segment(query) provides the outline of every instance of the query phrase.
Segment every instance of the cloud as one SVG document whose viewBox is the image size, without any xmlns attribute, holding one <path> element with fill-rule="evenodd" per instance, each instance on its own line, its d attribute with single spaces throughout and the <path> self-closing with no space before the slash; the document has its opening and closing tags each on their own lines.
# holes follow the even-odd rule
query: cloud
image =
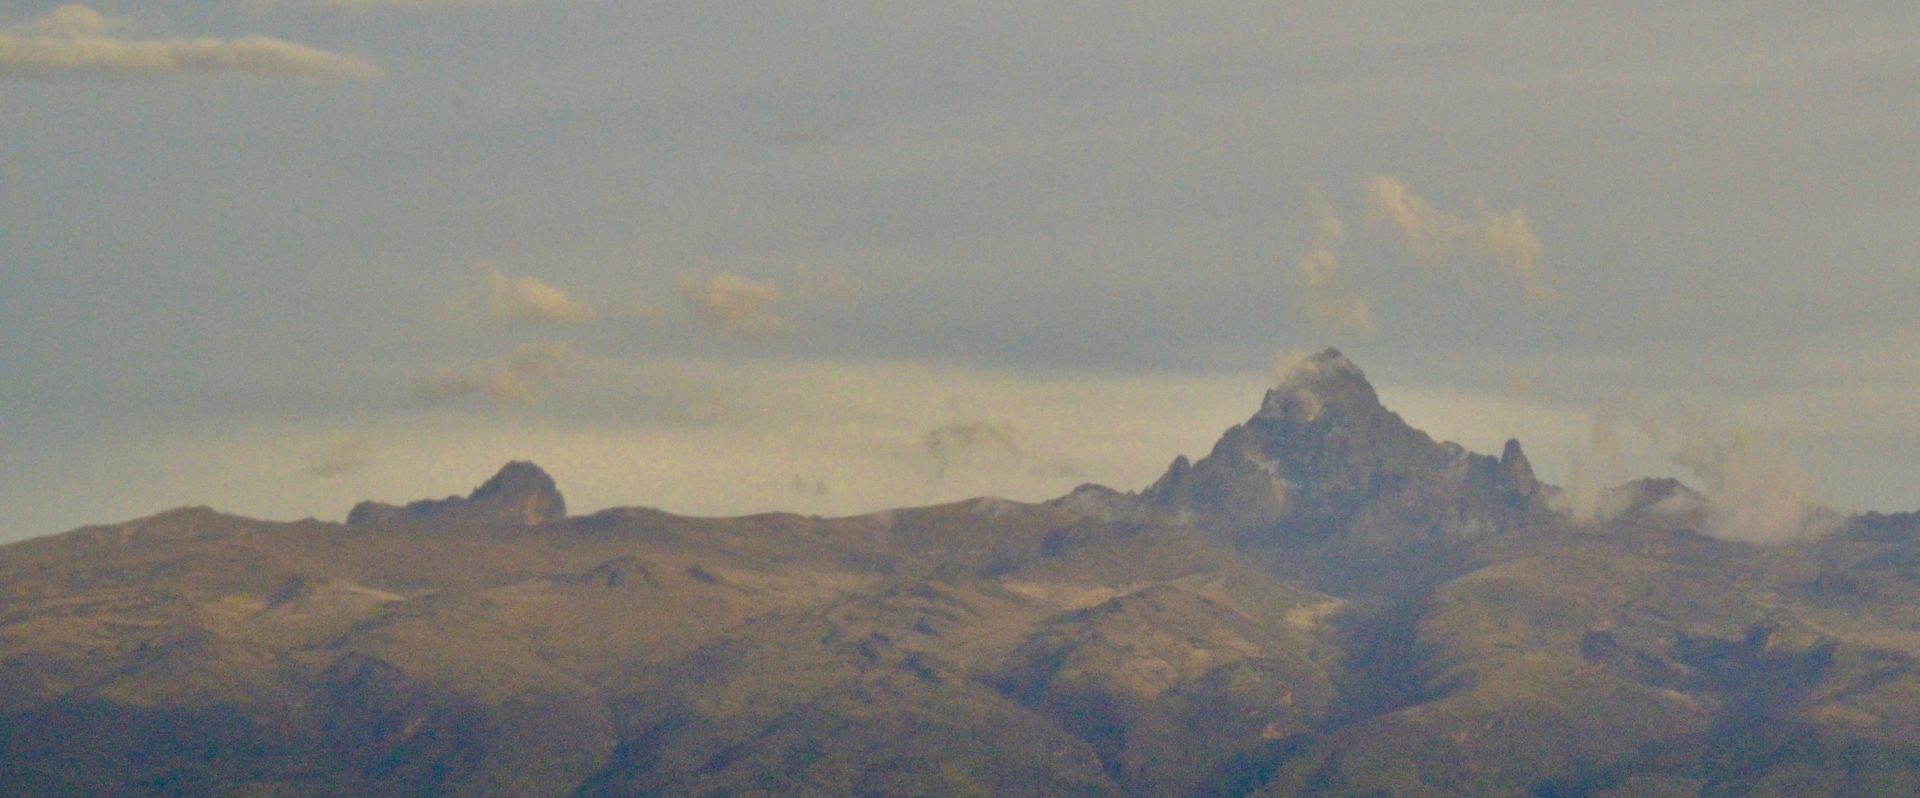
<svg viewBox="0 0 1920 798">
<path fill-rule="evenodd" d="M 305 5 L 348 11 L 395 10 L 405 11 L 424 10 L 436 10 L 475 7 L 517 5 L 523 0 L 309 0 Z"/>
<path fill-rule="evenodd" d="M 1557 508 L 1579 523 L 1607 523 L 1626 508 L 1631 497 L 1613 489 L 1630 478 L 1625 467 L 1623 404 L 1610 400 L 1594 412 L 1586 451 L 1569 456 L 1567 481 L 1556 500 Z"/>
<path fill-rule="evenodd" d="M 1350 330 L 1366 334 L 1375 332 L 1370 300 L 1357 288 L 1349 285 L 1342 272 L 1340 261 L 1334 250 L 1346 235 L 1346 227 L 1335 209 L 1317 190 L 1311 195 L 1311 205 L 1315 216 L 1313 249 L 1298 260 L 1296 270 L 1304 285 L 1305 303 L 1319 325 L 1333 331 Z"/>
<path fill-rule="evenodd" d="M 701 328 L 731 339 L 751 341 L 766 341 L 786 335 L 792 328 L 780 310 L 788 301 L 787 293 L 777 283 L 756 281 L 728 273 L 719 273 L 711 275 L 682 277 L 678 284 L 678 291 Z"/>
<path fill-rule="evenodd" d="M 1279 357 L 1269 366 L 1269 375 L 1272 381 L 1271 390 L 1299 405 L 1302 418 L 1309 421 L 1317 418 L 1325 402 L 1315 386 L 1324 376 L 1345 373 L 1357 373 L 1357 367 L 1342 354 L 1328 359 L 1304 350 L 1294 350 Z"/>
<path fill-rule="evenodd" d="M 1708 504 L 1707 534 L 1717 538 L 1767 544 L 1811 538 L 1831 531 L 1831 524 L 1820 511 L 1819 490 L 1814 478 L 1781 450 L 1754 435 L 1742 432 L 1710 434 L 1690 429 L 1673 455 L 1675 462 L 1693 471 L 1704 483 Z"/>
<path fill-rule="evenodd" d="M 530 277 L 512 278 L 496 271 L 488 275 L 487 313 L 490 318 L 499 321 L 534 323 L 578 323 L 592 320 L 595 314 L 591 306 L 568 295 L 564 290 L 544 281 Z"/>
<path fill-rule="evenodd" d="M 1378 175 L 1369 180 L 1365 187 L 1368 206 L 1374 218 L 1383 220 L 1399 233 L 1410 250 L 1418 257 L 1428 260 L 1443 260 L 1462 248 L 1471 249 L 1511 270 L 1519 279 L 1528 298 L 1543 299 L 1555 296 L 1541 267 L 1543 250 L 1523 210 L 1515 209 L 1503 213 L 1493 211 L 1479 200 L 1471 217 L 1458 215 L 1435 207 L 1411 191 L 1404 182 L 1390 176 Z"/>
<path fill-rule="evenodd" d="M 1754 432 L 1722 429 L 1700 414 L 1680 409 L 1659 410 L 1623 399 L 1608 401 L 1594 414 L 1589 452 L 1572 458 L 1568 481 L 1559 498 L 1559 508 L 1580 522 L 1607 522 L 1626 508 L 1632 497 L 1613 488 L 1629 478 L 1625 464 L 1635 449 L 1650 450 L 1654 456 L 1691 473 L 1704 494 L 1705 510 L 1705 534 L 1716 538 L 1766 544 L 1805 539 L 1825 534 L 1832 527 L 1817 481 L 1781 449 Z"/>
<path fill-rule="evenodd" d="M 1477 231 L 1471 222 L 1435 208 L 1414 193 L 1401 180 L 1378 174 L 1366 182 L 1365 190 L 1366 198 L 1371 214 L 1386 221 L 1402 234 L 1410 248 L 1423 257 L 1436 259 L 1447 255 L 1459 242 L 1472 238 Z"/>
<path fill-rule="evenodd" d="M 120 24 L 85 6 L 70 5 L 56 8 L 34 22 L 0 29 L 0 78 L 48 80 L 72 76 L 126 78 L 195 73 L 230 73 L 279 77 L 370 79 L 378 77 L 379 69 L 364 60 L 264 36 L 247 36 L 234 39 L 203 38 L 143 40 L 123 38 L 114 32 Z"/>
<path fill-rule="evenodd" d="M 372 460 L 372 446 L 364 436 L 353 436 L 341 441 L 329 449 L 311 455 L 306 464 L 306 473 L 312 476 L 326 478 L 348 475 L 363 470 Z"/>
<path fill-rule="evenodd" d="M 1003 455 L 1016 455 L 1021 452 L 1012 429 L 1008 424 L 984 421 L 967 421 L 948 424 L 925 432 L 921 438 L 921 447 L 934 463 L 936 480 L 944 477 L 951 468 L 972 462 L 978 453 L 995 453 Z"/>
<path fill-rule="evenodd" d="M 426 401 L 435 403 L 470 397 L 479 397 L 506 404 L 527 404 L 538 400 L 541 389 L 550 383 L 573 375 L 584 369 L 586 359 L 568 343 L 558 342 L 520 348 L 507 355 L 471 368 L 452 368 L 441 371 L 416 383 L 415 394 Z"/>
<path fill-rule="evenodd" d="M 1481 224 L 1478 244 L 1485 253 L 1508 265 L 1521 280 L 1523 289 L 1530 298 L 1541 299 L 1553 297 L 1555 292 L 1548 286 L 1540 266 L 1543 249 L 1522 210 L 1514 209 L 1502 214 L 1493 212 L 1482 206 L 1477 209 Z"/>
<path fill-rule="evenodd" d="M 1337 280 L 1339 267 L 1337 256 L 1325 249 L 1316 249 L 1299 259 L 1299 271 L 1310 289 L 1330 288 Z"/>
</svg>

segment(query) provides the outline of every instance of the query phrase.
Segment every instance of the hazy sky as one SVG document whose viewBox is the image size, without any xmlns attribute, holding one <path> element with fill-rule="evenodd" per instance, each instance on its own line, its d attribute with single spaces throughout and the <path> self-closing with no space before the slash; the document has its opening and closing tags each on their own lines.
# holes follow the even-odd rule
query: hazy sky
<svg viewBox="0 0 1920 798">
<path fill-rule="evenodd" d="M 580 0 L 105 0 L 84 6 L 0 0 L 0 494 L 7 540 L 196 503 L 267 518 L 342 517 L 352 502 L 464 493 L 509 458 L 534 458 L 555 475 L 576 511 L 637 504 L 702 515 L 779 509 L 838 514 L 987 493 L 1033 500 L 1094 480 L 1133 490 L 1255 410 L 1276 361 L 1337 344 L 1413 424 L 1484 451 L 1518 435 L 1549 480 L 1612 479 L 1660 469 L 1697 481 L 1760 471 L 1844 508 L 1920 509 L 1920 4 L 1889 1 L 1818 10 L 1803 3 L 1483 4 L 1344 3 L 1313 11 L 1272 3 L 671 3 Z"/>
</svg>

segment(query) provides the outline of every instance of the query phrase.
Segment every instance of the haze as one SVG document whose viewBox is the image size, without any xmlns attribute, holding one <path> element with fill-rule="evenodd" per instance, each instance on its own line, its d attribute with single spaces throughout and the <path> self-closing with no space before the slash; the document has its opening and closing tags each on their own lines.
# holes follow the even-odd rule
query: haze
<svg viewBox="0 0 1920 798">
<path fill-rule="evenodd" d="M 5 541 L 197 503 L 252 516 L 340 518 L 357 499 L 403 500 L 464 490 L 510 459 L 536 459 L 565 486 L 574 512 L 635 503 L 706 515 L 777 509 L 836 514 L 985 494 L 1044 499 L 1088 480 L 1137 490 L 1181 453 L 1200 456 L 1294 353 L 1335 345 L 1385 378 L 1380 391 L 1414 425 L 1484 452 L 1521 437 L 1544 479 L 1576 487 L 1656 471 L 1713 489 L 1882 509 L 1920 508 L 1920 320 L 1920 102 L 1920 6 L 1864 2 L 1839 12 L 1786 3 L 1550 9 L 1518 4 L 1466 14 L 1443 4 L 1350 4 L 1320 12 L 1261 4 L 822 4 L 200 0 L 69 5 L 29 0 L 0 6 L 0 493 Z"/>
</svg>

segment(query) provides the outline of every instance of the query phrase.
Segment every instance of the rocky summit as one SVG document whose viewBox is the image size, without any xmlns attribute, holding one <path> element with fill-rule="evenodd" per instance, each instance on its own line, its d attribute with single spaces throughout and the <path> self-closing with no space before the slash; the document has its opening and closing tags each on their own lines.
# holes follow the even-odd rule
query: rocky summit
<svg viewBox="0 0 1920 798">
<path fill-rule="evenodd" d="M 369 501 L 358 504 L 348 513 L 347 524 L 352 527 L 383 523 L 492 523 L 512 525 L 533 525 L 562 519 L 566 516 L 564 500 L 552 478 L 538 466 L 529 462 L 517 461 L 509 463 L 465 498 L 454 496 L 438 500 L 422 500 L 400 507 Z"/>
<path fill-rule="evenodd" d="M 346 524 L 258 522 L 197 507 L 0 547 L 0 795 L 1058 796 L 1835 796 L 1920 794 L 1920 515 L 1872 513 L 1819 526 L 1826 533 L 1766 547 L 1708 537 L 1710 504 L 1674 480 L 1639 480 L 1614 490 L 1606 516 L 1563 513 L 1560 489 L 1538 481 L 1518 441 L 1495 457 L 1434 440 L 1385 408 L 1358 367 L 1332 349 L 1300 364 L 1197 462 L 1182 458 L 1139 493 L 1089 485 L 1039 505 L 987 499 L 833 519 L 780 515 L 700 520 L 637 507 L 569 517 L 555 482 L 532 463 L 512 463 L 465 497 L 354 507 Z"/>
<path fill-rule="evenodd" d="M 1383 580 L 1402 585 L 1410 583 L 1407 565 L 1441 565 L 1470 550 L 1472 540 L 1508 532 L 1547 515 L 1545 498 L 1517 441 L 1510 442 L 1499 459 L 1435 441 L 1383 406 L 1359 368 L 1331 348 L 1299 365 L 1267 395 L 1253 418 L 1227 431 L 1206 457 L 1191 465 L 1182 457 L 1144 494 L 1145 499 L 1242 550 L 1267 556 L 1269 566 L 1322 586 Z"/>
</svg>

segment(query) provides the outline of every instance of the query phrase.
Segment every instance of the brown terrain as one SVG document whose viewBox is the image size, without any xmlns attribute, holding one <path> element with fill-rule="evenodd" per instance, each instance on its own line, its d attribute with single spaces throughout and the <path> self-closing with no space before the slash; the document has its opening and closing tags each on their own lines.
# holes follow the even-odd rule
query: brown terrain
<svg viewBox="0 0 1920 798">
<path fill-rule="evenodd" d="M 466 498 L 354 507 L 346 523 L 267 523 L 194 507 L 0 547 L 0 795 L 335 795 L 1834 796 L 1920 795 L 1920 516 L 1870 514 L 1837 521 L 1835 532 L 1801 542 L 1763 547 L 1702 536 L 1709 501 L 1670 479 L 1621 486 L 1616 517 L 1581 523 L 1556 510 L 1559 489 L 1537 481 L 1517 442 L 1496 458 L 1432 440 L 1383 407 L 1358 369 L 1331 349 L 1273 389 L 1253 417 L 1137 494 L 1089 486 L 1040 505 L 990 499 L 832 519 L 783 515 L 698 520 L 640 508 L 569 517 L 553 480 L 531 463 L 512 463 Z"/>
</svg>

